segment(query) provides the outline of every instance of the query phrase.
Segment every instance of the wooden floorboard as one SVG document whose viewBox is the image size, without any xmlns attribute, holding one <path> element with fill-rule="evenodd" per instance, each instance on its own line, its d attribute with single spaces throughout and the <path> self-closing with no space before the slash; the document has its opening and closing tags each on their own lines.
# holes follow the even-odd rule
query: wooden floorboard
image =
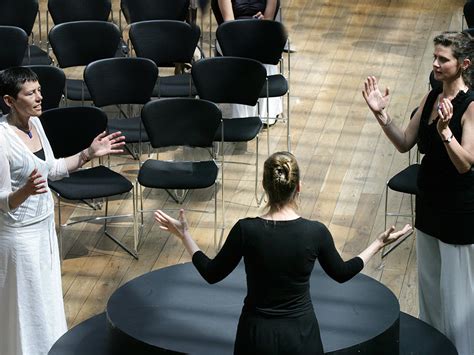
<svg viewBox="0 0 474 355">
<path fill-rule="evenodd" d="M 336 245 L 345 258 L 356 255 L 384 229 L 385 180 L 407 165 L 407 157 L 397 152 L 385 137 L 364 103 L 361 92 L 364 79 L 369 75 L 379 76 L 381 85 L 390 87 L 392 96 L 389 111 L 397 125 L 406 125 L 411 111 L 428 91 L 428 76 L 431 66 L 433 36 L 444 30 L 461 30 L 463 1 L 459 0 L 382 0 L 288 0 L 283 2 L 283 20 L 289 31 L 292 47 L 298 51 L 291 56 L 291 121 L 292 150 L 299 160 L 303 182 L 299 211 L 302 216 L 319 220 L 327 225 L 333 234 Z M 147 272 L 190 260 L 179 241 L 158 228 L 153 222 L 152 213 L 144 216 L 139 260 L 135 260 L 102 235 L 101 224 L 77 224 L 64 230 L 63 286 L 67 319 L 70 327 L 104 310 L 108 299 L 115 290 L 126 282 Z M 362 271 L 387 285 L 399 299 L 402 311 L 417 316 L 417 285 L 415 240 L 411 237 L 382 262 L 376 257 Z M 254 197 L 254 166 L 226 164 L 225 187 L 225 234 L 239 218 L 261 214 L 264 208 L 256 205 Z M 200 246 L 211 256 L 215 255 L 212 214 L 189 212 L 189 224 Z M 144 189 L 145 209 L 177 207 L 166 193 Z M 213 210 L 212 189 L 191 193 L 185 208 Z M 229 145 L 225 150 L 227 158 L 252 163 L 255 157 L 255 146 L 250 142 L 246 147 Z M 284 150 L 286 146 L 286 131 L 283 123 L 278 123 L 271 132 L 271 151 Z M 127 245 L 133 244 L 131 223 L 125 219 L 110 228 Z M 93 214 L 86 207 L 67 204 L 63 210 L 63 221 Z M 110 213 L 131 214 L 132 202 L 129 195 L 111 202 Z M 409 212 L 409 197 L 392 193 L 389 204 L 391 210 Z M 203 23 L 203 51 L 208 54 L 209 13 L 205 11 Z M 126 166 L 118 169 L 134 182 L 136 177 L 136 166 Z M 261 134 L 260 165 L 265 157 L 267 137 Z M 119 1 L 113 0 L 114 21 L 118 22 Z M 388 221 L 400 225 L 409 221 L 404 217 Z M 46 1 L 40 0 L 41 9 L 45 15 Z M 72 75 L 81 76 L 81 69 L 71 70 Z M 112 162 L 132 161 L 126 158 L 114 158 Z"/>
</svg>

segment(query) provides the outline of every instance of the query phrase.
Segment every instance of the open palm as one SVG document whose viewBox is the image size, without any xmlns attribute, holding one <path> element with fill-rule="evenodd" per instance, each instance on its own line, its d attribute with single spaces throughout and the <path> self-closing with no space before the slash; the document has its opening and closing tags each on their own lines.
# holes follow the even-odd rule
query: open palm
<svg viewBox="0 0 474 355">
<path fill-rule="evenodd" d="M 382 111 L 388 104 L 389 100 L 389 96 L 390 96 L 388 87 L 385 89 L 385 93 L 383 95 L 378 86 L 376 77 L 370 76 L 364 81 L 364 88 L 362 94 L 366 102 L 369 107 L 374 113 L 378 113 Z"/>
</svg>

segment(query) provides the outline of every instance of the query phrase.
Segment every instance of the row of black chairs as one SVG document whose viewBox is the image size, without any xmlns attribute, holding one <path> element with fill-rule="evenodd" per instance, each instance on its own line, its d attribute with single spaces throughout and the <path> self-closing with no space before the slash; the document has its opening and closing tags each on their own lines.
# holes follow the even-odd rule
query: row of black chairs
<svg viewBox="0 0 474 355">
<path fill-rule="evenodd" d="M 255 192 L 257 192 L 258 174 L 258 136 L 263 125 L 259 116 L 234 119 L 223 119 L 216 103 L 234 103 L 255 105 L 266 80 L 266 70 L 260 62 L 251 59 L 231 57 L 216 57 L 197 61 L 192 73 L 200 99 L 182 98 L 150 100 L 157 71 L 156 65 L 147 58 L 110 58 L 93 62 L 84 69 L 84 76 L 96 107 L 90 106 L 64 107 L 45 111 L 41 117 L 56 157 L 68 156 L 88 146 L 95 135 L 102 131 L 120 129 L 127 135 L 126 129 L 122 130 L 119 124 L 125 125 L 134 120 L 138 125 L 138 130 L 134 131 L 140 142 L 146 138 L 153 148 L 159 148 L 179 145 L 212 148 L 214 143 L 239 142 L 257 140 L 255 168 Z M 138 248 L 143 220 L 143 194 L 142 187 L 172 190 L 185 190 L 212 186 L 217 177 L 217 171 L 214 167 L 216 156 L 213 151 L 208 162 L 165 162 L 154 159 L 147 160 L 144 164 L 140 164 L 136 187 L 121 175 L 102 165 L 73 173 L 70 177 L 50 183 L 51 188 L 58 196 L 59 221 L 62 221 L 61 208 L 61 199 L 76 200 L 105 199 L 105 216 L 92 218 L 106 221 L 117 216 L 107 216 L 109 197 L 133 191 L 134 246 L 130 249 L 108 232 L 106 222 L 104 232 L 134 257 L 138 257 Z M 143 106 L 140 116 L 134 118 L 108 119 L 102 108 L 119 104 L 130 104 Z M 224 165 L 229 162 L 224 158 L 224 151 L 222 147 L 220 160 L 221 176 L 222 226 L 224 226 Z M 222 233 L 217 241 L 217 190 L 215 186 L 214 197 L 214 242 L 217 249 L 222 241 Z M 141 220 L 141 225 L 137 217 L 137 212 Z"/>
</svg>

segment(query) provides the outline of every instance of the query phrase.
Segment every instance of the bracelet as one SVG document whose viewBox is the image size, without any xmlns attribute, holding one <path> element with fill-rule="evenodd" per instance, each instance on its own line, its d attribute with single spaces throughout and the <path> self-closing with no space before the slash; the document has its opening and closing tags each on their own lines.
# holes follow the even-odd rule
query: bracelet
<svg viewBox="0 0 474 355">
<path fill-rule="evenodd" d="M 84 151 L 83 149 L 80 153 L 80 157 L 81 161 L 83 161 L 85 163 L 91 160 L 90 159 L 90 158 Z"/>
<path fill-rule="evenodd" d="M 452 135 L 445 140 L 442 140 L 443 143 L 445 143 L 449 144 L 452 140 L 454 136 L 454 134 L 450 134 Z"/>
</svg>

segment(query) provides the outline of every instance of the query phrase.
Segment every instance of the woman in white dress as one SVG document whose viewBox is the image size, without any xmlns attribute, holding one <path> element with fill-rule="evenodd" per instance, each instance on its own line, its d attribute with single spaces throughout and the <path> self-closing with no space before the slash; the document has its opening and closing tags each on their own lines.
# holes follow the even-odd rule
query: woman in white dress
<svg viewBox="0 0 474 355">
<path fill-rule="evenodd" d="M 41 88 L 35 73 L 26 68 L 11 68 L 0 72 L 0 94 L 11 112 L 7 115 L 0 117 L 0 355 L 29 354 L 33 355 L 46 354 L 54 343 L 67 329 L 63 303 L 58 246 L 54 222 L 54 203 L 47 184 L 47 179 L 61 179 L 80 167 L 90 159 L 113 153 L 120 153 L 125 140 L 120 132 L 108 135 L 104 132 L 95 138 L 89 148 L 65 159 L 55 159 L 38 117 L 42 114 L 41 103 Z"/>
</svg>

